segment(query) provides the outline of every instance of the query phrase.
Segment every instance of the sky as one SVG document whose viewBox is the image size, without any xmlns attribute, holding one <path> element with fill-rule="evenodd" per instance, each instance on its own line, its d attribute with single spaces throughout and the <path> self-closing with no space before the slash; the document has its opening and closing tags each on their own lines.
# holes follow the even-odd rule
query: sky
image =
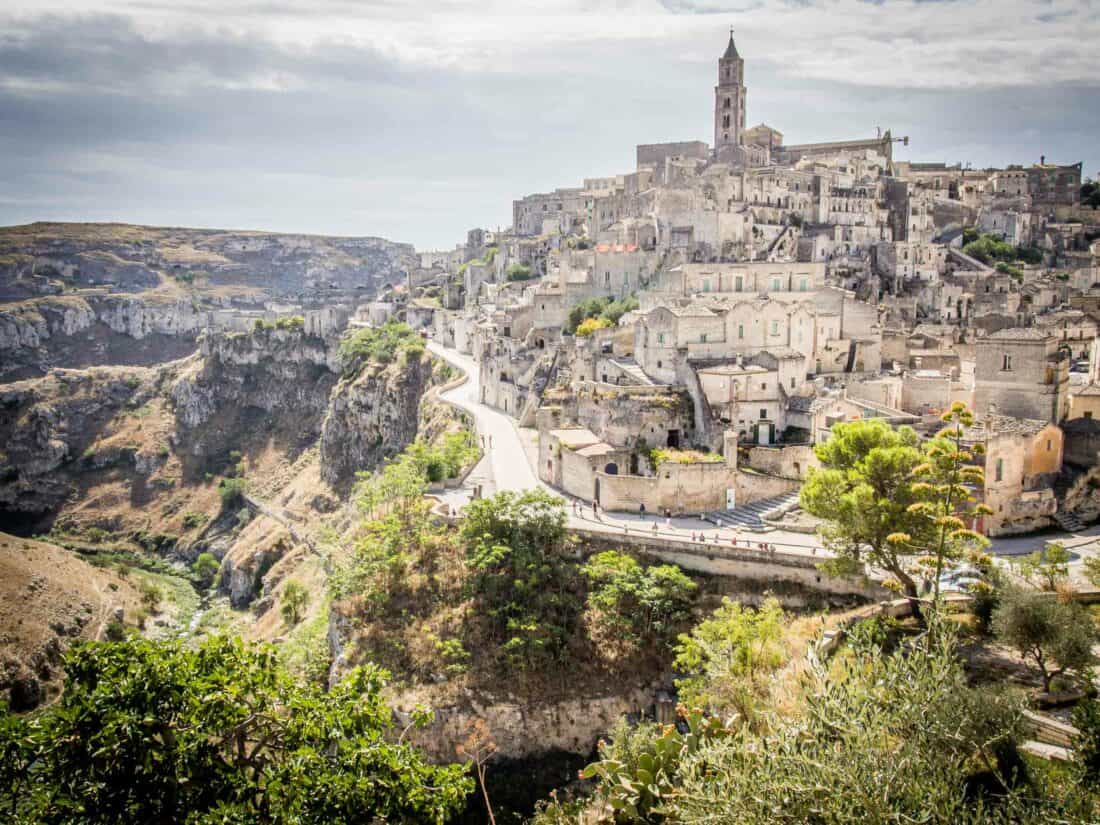
<svg viewBox="0 0 1100 825">
<path fill-rule="evenodd" d="M 502 228 L 511 223 L 511 201 L 523 195 L 633 170 L 636 143 L 712 139 L 713 86 L 731 25 L 745 66 L 748 124 L 769 123 L 791 143 L 873 136 L 877 126 L 911 138 L 896 158 L 994 165 L 1084 161 L 1086 176 L 1100 176 L 1100 0 L 440 0 L 319 0 L 299 4 L 281 0 L 88 0 L 6 0 L 0 10 L 0 225 L 45 220 L 103 221 L 385 237 L 427 249 L 454 247 L 471 227 Z"/>
</svg>

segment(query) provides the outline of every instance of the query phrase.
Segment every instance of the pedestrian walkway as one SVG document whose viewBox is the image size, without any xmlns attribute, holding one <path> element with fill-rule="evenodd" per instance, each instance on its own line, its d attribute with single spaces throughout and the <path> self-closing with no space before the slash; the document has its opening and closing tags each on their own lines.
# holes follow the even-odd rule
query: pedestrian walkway
<svg viewBox="0 0 1100 825">
<path fill-rule="evenodd" d="M 788 507 L 798 502 L 799 496 L 799 491 L 794 491 L 782 495 L 760 500 L 729 510 L 710 511 L 703 516 L 706 520 L 719 526 L 761 531 L 767 528 L 762 518 L 766 514 L 773 510 Z"/>
</svg>

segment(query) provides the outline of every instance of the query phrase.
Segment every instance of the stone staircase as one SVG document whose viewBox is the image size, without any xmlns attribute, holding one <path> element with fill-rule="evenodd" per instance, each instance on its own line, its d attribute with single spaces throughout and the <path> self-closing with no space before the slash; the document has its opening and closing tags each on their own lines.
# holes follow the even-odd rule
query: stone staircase
<svg viewBox="0 0 1100 825">
<path fill-rule="evenodd" d="M 1062 529 L 1068 532 L 1077 532 L 1085 529 L 1085 525 L 1073 513 L 1060 511 L 1054 514 L 1053 519 Z"/>
<path fill-rule="evenodd" d="M 799 496 L 799 491 L 793 491 L 782 495 L 760 500 L 736 508 L 732 510 L 716 510 L 704 514 L 704 518 L 720 527 L 726 527 L 759 531 L 767 528 L 762 518 L 772 511 L 797 504 Z"/>
<path fill-rule="evenodd" d="M 653 380 L 648 377 L 640 367 L 633 359 L 628 360 L 624 359 L 614 361 L 615 366 L 621 370 L 625 375 L 629 377 L 633 384 L 646 386 L 650 386 L 654 384 Z"/>
</svg>

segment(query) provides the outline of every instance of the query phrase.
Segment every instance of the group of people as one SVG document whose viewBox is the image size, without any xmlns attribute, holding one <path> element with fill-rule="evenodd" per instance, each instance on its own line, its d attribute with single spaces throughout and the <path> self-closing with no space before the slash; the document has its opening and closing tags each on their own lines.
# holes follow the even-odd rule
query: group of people
<svg viewBox="0 0 1100 825">
<path fill-rule="evenodd" d="M 773 554 L 777 549 L 773 544 L 766 542 L 753 542 L 746 539 L 742 540 L 735 534 L 729 538 L 730 546 L 734 547 L 743 546 L 751 549 L 755 544 L 759 550 Z M 591 504 L 592 516 L 596 521 L 604 521 L 601 517 L 602 508 L 596 500 L 592 500 Z M 693 531 L 691 535 L 691 542 L 708 543 L 708 535 L 703 531 Z M 580 517 L 584 506 L 580 500 L 573 498 L 572 505 L 573 515 Z M 639 506 L 639 516 L 642 520 L 646 519 L 647 511 L 645 506 L 643 502 Z M 664 514 L 666 526 L 671 527 L 671 511 L 667 508 Z M 717 532 L 712 536 L 713 544 L 718 545 L 722 543 L 721 537 Z M 659 522 L 655 519 L 652 526 L 652 534 L 657 535 L 659 531 Z M 629 533 L 629 525 L 624 523 L 623 528 L 624 532 Z"/>
</svg>

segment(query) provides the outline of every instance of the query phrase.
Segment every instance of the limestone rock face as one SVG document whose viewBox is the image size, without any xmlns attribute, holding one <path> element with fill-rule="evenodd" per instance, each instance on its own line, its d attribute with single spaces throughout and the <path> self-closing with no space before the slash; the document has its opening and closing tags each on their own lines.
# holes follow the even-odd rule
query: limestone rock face
<svg viewBox="0 0 1100 825">
<path fill-rule="evenodd" d="M 397 454 L 416 438 L 421 398 L 432 382 L 432 367 L 430 357 L 426 355 L 417 358 L 403 359 L 387 366 L 369 365 L 355 376 L 342 378 L 334 388 L 322 429 L 320 449 L 322 478 L 335 488 L 347 488 L 358 471 L 374 469 L 387 457 Z"/>
<path fill-rule="evenodd" d="M 197 334 L 209 321 L 209 313 L 197 311 L 189 300 L 151 302 L 136 296 L 107 294 L 87 297 L 69 296 L 51 296 L 0 306 L 0 380 L 13 380 L 41 375 L 55 364 L 71 367 L 91 366 L 103 363 L 128 364 L 146 364 L 172 360 L 192 352 Z"/>
<path fill-rule="evenodd" d="M 292 445 L 304 447 L 313 442 L 320 433 L 329 393 L 336 382 L 335 350 L 331 343 L 295 329 L 271 329 L 242 333 L 205 333 L 200 339 L 200 358 L 174 381 L 168 392 L 177 418 L 177 447 L 196 459 L 236 449 L 241 433 L 263 427 Z"/>
<path fill-rule="evenodd" d="M 152 371 L 139 368 L 104 368 L 89 370 L 54 370 L 48 377 L 0 385 L 0 512 L 13 519 L 35 518 L 58 506 L 72 491 L 71 469 L 93 471 L 121 461 L 134 462 L 135 454 L 118 451 L 92 455 L 84 454 L 107 422 L 127 406 L 140 406 L 153 395 Z"/>
</svg>

